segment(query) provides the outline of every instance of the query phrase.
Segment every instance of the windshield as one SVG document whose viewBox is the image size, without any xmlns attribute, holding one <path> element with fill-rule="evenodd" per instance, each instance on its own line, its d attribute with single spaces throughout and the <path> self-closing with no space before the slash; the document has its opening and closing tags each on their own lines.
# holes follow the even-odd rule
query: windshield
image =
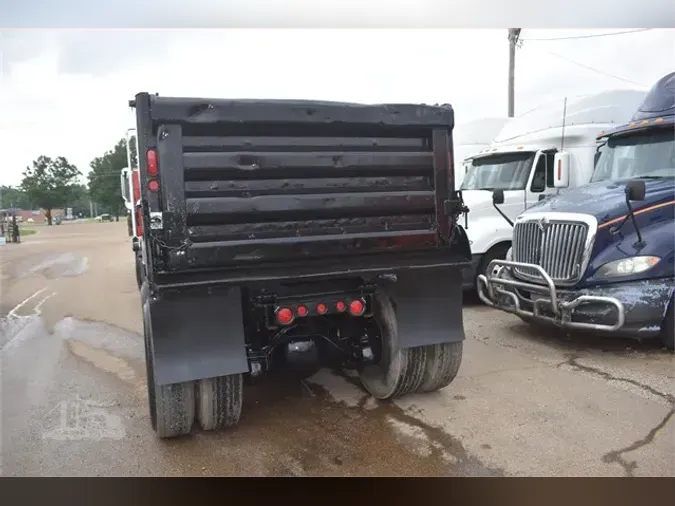
<svg viewBox="0 0 675 506">
<path fill-rule="evenodd" d="M 525 188 L 529 176 L 535 153 L 531 152 L 497 154 L 473 159 L 469 166 L 461 187 L 462 190 L 492 190 L 496 189 L 509 190 L 521 190 Z"/>
<path fill-rule="evenodd" d="M 675 177 L 675 136 L 672 128 L 660 128 L 660 129 L 637 133 L 633 135 L 610 138 L 607 143 L 600 147 L 597 154 L 595 168 L 591 182 L 635 178 L 658 178 Z"/>
</svg>

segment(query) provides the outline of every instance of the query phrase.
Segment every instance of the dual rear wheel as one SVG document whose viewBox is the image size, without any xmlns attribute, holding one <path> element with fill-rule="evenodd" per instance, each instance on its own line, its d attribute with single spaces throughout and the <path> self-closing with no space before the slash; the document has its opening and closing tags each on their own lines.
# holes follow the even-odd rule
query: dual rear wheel
<svg viewBox="0 0 675 506">
<path fill-rule="evenodd" d="M 240 419 L 243 397 L 243 374 L 238 374 L 169 385 L 156 385 L 154 375 L 152 330 L 149 317 L 149 305 L 146 301 L 144 305 L 144 325 L 149 409 L 153 428 L 160 438 L 170 438 L 190 434 L 196 421 L 203 430 L 211 431 L 235 426 Z M 402 349 L 399 345 L 396 312 L 391 300 L 385 293 L 379 293 L 375 299 L 375 312 L 382 338 L 381 359 L 377 365 L 367 367 L 360 373 L 360 380 L 366 390 L 377 399 L 389 399 L 413 393 L 433 392 L 448 386 L 457 375 L 462 360 L 462 342 L 446 343 Z"/>
<path fill-rule="evenodd" d="M 148 397 L 149 408 L 152 427 L 160 438 L 171 438 L 186 435 L 191 432 L 196 420 L 203 430 L 210 431 L 235 426 L 240 418 L 243 396 L 243 375 L 239 374 L 166 385 L 157 385 L 155 381 L 154 369 L 154 355 L 152 333 L 149 316 L 149 302 L 144 302 L 144 332 Z"/>
<path fill-rule="evenodd" d="M 366 390 L 376 398 L 384 400 L 414 393 L 424 393 L 436 391 L 446 387 L 453 381 L 459 370 L 461 364 L 463 344 L 461 341 L 408 348 L 401 348 L 399 344 L 396 312 L 391 300 L 385 293 L 379 293 L 375 299 L 375 314 L 380 328 L 382 341 L 381 360 L 375 365 L 366 367 L 360 375 L 361 382 Z"/>
</svg>

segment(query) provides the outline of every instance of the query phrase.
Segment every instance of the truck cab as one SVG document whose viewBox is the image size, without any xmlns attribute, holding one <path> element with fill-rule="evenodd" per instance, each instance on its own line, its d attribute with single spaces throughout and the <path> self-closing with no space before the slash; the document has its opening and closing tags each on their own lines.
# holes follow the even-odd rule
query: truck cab
<svg viewBox="0 0 675 506">
<path fill-rule="evenodd" d="M 513 232 L 512 223 L 522 212 L 558 191 L 555 185 L 557 163 L 566 164 L 567 186 L 575 187 L 588 183 L 592 175 L 598 131 L 619 125 L 632 114 L 645 97 L 645 92 L 633 90 L 612 90 L 600 93 L 562 99 L 531 110 L 509 121 L 488 148 L 474 154 L 466 162 L 467 170 L 460 189 L 465 203 L 471 211 L 465 223 L 472 250 L 472 265 L 464 271 L 463 288 L 468 291 L 477 288 L 476 277 L 485 273 L 490 261 L 503 258 L 511 245 Z M 493 203 L 492 194 L 494 190 L 503 192 L 503 203 L 496 207 Z"/>
<path fill-rule="evenodd" d="M 480 276 L 480 296 L 485 303 L 516 314 L 527 321 L 551 323 L 563 328 L 589 330 L 606 334 L 642 338 L 660 336 L 665 346 L 673 350 L 673 295 L 675 283 L 673 228 L 675 224 L 675 72 L 658 80 L 628 123 L 600 134 L 597 139 L 594 171 L 589 184 L 568 189 L 527 209 L 515 221 L 513 246 L 505 260 L 495 260 L 490 263 L 487 275 Z M 569 188 L 570 168 L 562 162 L 555 167 L 557 188 Z"/>
<path fill-rule="evenodd" d="M 464 162 L 467 158 L 489 147 L 493 140 L 511 119 L 507 117 L 484 117 L 456 124 L 453 142 L 453 154 L 456 190 L 460 188 L 468 168 L 468 165 Z"/>
</svg>

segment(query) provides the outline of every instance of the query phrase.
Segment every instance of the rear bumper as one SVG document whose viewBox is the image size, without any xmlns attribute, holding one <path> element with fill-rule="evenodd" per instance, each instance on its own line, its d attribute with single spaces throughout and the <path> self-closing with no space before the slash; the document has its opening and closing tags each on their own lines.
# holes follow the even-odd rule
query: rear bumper
<svg viewBox="0 0 675 506">
<path fill-rule="evenodd" d="M 488 270 L 489 276 L 479 275 L 479 295 L 486 304 L 520 316 L 525 319 L 573 330 L 589 330 L 622 336 L 647 337 L 659 334 L 673 287 L 673 279 L 642 280 L 573 290 L 561 289 L 555 286 L 550 276 L 540 266 L 503 260 L 494 260 Z M 510 267 L 536 268 L 546 284 L 537 284 L 523 281 L 512 276 Z"/>
</svg>

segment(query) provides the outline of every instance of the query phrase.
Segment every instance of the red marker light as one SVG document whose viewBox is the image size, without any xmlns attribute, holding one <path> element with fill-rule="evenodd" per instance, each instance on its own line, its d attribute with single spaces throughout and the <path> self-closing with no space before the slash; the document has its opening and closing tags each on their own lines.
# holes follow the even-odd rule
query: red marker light
<svg viewBox="0 0 675 506">
<path fill-rule="evenodd" d="M 336 303 L 336 307 L 337 311 L 342 312 L 344 312 L 346 309 L 346 304 L 342 301 L 340 301 Z"/>
<path fill-rule="evenodd" d="M 349 308 L 350 313 L 355 316 L 359 316 L 362 315 L 365 309 L 365 306 L 362 301 L 358 300 L 355 300 L 350 303 Z"/>
<path fill-rule="evenodd" d="M 281 308 L 277 310 L 276 317 L 278 322 L 282 325 L 288 325 L 293 321 L 294 317 L 292 310 L 287 308 Z"/>
<path fill-rule="evenodd" d="M 158 172 L 157 151 L 153 149 L 149 149 L 147 152 L 147 171 L 148 175 L 153 176 L 157 176 Z"/>
<path fill-rule="evenodd" d="M 327 311 L 327 307 L 325 304 L 321 303 L 317 305 L 317 310 L 319 314 L 325 314 Z"/>
<path fill-rule="evenodd" d="M 558 180 L 561 180 L 562 172 L 562 164 L 561 160 L 558 160 L 557 176 Z"/>
<path fill-rule="evenodd" d="M 306 306 L 302 305 L 300 306 L 298 306 L 296 311 L 298 316 L 301 317 L 307 316 L 308 312 L 308 308 Z"/>
<path fill-rule="evenodd" d="M 142 219 L 143 219 L 142 213 L 140 207 L 138 207 L 137 206 L 135 216 L 136 214 L 136 236 L 138 237 L 142 237 L 143 233 L 143 223 Z"/>
<path fill-rule="evenodd" d="M 148 189 L 153 192 L 157 192 L 158 191 L 160 186 L 158 181 L 153 179 L 148 182 Z"/>
</svg>

